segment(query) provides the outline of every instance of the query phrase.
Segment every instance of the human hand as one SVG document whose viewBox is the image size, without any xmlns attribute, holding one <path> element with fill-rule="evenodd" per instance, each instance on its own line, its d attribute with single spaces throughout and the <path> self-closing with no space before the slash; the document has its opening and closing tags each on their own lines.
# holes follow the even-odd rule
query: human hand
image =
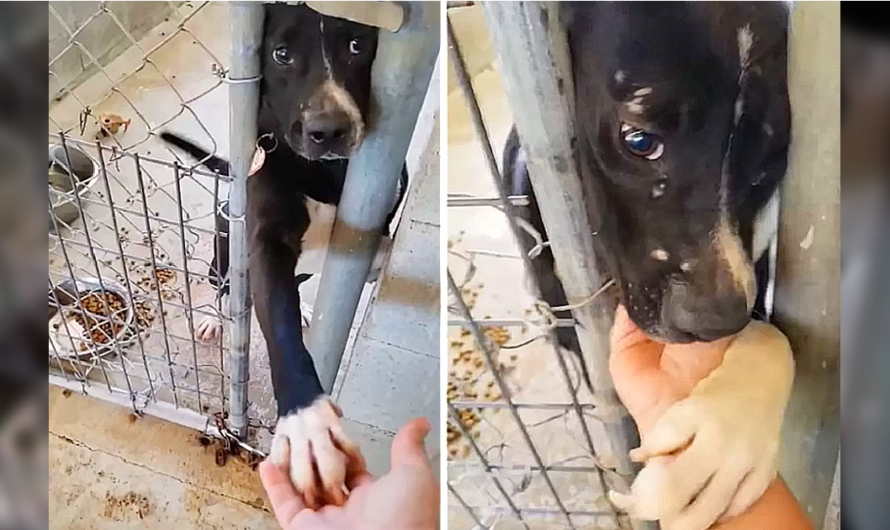
<svg viewBox="0 0 890 530">
<path fill-rule="evenodd" d="M 278 523 L 285 530 L 432 530 L 438 528 L 439 508 L 439 487 L 425 455 L 423 442 L 430 429 L 430 423 L 424 419 L 415 419 L 402 428 L 393 440 L 391 448 L 391 471 L 375 481 L 365 470 L 360 474 L 346 477 L 350 495 L 343 506 L 328 505 L 317 511 L 308 509 L 304 500 L 295 490 L 286 472 L 268 459 L 259 465 L 260 476 Z"/>
<path fill-rule="evenodd" d="M 616 505 L 637 519 L 660 520 L 664 530 L 705 530 L 721 518 L 734 517 L 749 508 L 776 478 L 781 425 L 793 378 L 793 360 L 787 339 L 772 325 L 753 321 L 738 335 L 710 343 L 678 344 L 660 344 L 650 339 L 631 321 L 623 307 L 619 307 L 613 329 L 610 369 L 619 397 L 637 422 L 642 438 L 641 447 L 631 452 L 631 459 L 647 463 L 634 482 L 629 495 L 614 492 L 609 495 Z"/>
</svg>

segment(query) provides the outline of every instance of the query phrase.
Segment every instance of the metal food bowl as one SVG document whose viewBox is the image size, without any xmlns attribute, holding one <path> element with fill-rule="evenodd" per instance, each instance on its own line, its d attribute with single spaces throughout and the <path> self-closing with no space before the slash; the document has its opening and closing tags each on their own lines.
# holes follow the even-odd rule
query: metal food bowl
<svg viewBox="0 0 890 530">
<path fill-rule="evenodd" d="M 49 291 L 48 295 L 50 352 L 56 351 L 62 359 L 85 359 L 97 356 L 102 357 L 117 351 L 117 347 L 127 345 L 134 335 L 135 325 L 135 313 L 132 302 L 126 289 L 121 285 L 104 277 L 101 282 L 96 278 L 83 278 L 76 280 L 67 280 L 55 285 L 55 289 Z M 115 295 L 121 300 L 123 308 L 116 312 L 117 316 L 112 319 L 107 319 L 96 313 L 96 320 L 100 325 L 110 322 L 120 326 L 118 330 L 108 337 L 106 342 L 96 341 L 95 347 L 87 335 L 77 333 L 85 329 L 76 330 L 69 319 L 67 331 L 65 325 L 61 323 L 60 309 L 65 312 L 81 313 L 77 301 L 92 293 L 101 296 L 103 286 L 106 293 Z M 104 310 L 104 303 L 99 309 Z M 84 309 L 92 315 L 88 308 Z"/>
<path fill-rule="evenodd" d="M 78 207 L 75 192 L 83 199 L 90 193 L 98 180 L 100 169 L 100 164 L 93 156 L 69 144 L 63 145 L 50 143 L 48 151 L 48 179 L 50 200 L 52 207 L 52 214 L 60 224 L 70 224 L 80 216 L 80 211 Z M 68 168 L 69 158 L 73 169 Z M 50 219 L 50 230 L 54 228 Z M 68 151 L 67 157 L 65 153 L 66 147 Z"/>
</svg>

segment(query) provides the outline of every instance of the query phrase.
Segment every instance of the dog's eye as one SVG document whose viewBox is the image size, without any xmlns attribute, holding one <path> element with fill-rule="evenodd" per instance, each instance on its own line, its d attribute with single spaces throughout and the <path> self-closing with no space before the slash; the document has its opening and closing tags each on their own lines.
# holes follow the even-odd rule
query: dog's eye
<svg viewBox="0 0 890 530">
<path fill-rule="evenodd" d="M 363 50 L 362 46 L 358 39 L 352 39 L 349 44 L 349 50 L 352 55 L 356 55 L 360 54 Z"/>
<path fill-rule="evenodd" d="M 285 47 L 280 47 L 273 50 L 272 55 L 274 61 L 279 64 L 284 65 L 288 65 L 292 64 L 293 60 L 287 48 Z"/>
<path fill-rule="evenodd" d="M 627 125 L 623 125 L 621 131 L 623 144 L 630 153 L 636 156 L 645 158 L 649 160 L 657 160 L 663 155 L 664 149 L 664 145 L 658 136 Z"/>
</svg>

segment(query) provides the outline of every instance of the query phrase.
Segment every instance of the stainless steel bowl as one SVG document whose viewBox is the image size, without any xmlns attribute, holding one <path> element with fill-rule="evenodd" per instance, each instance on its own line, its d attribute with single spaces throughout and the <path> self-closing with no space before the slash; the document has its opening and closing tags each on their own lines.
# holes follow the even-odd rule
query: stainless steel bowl
<svg viewBox="0 0 890 530">
<path fill-rule="evenodd" d="M 73 179 L 67 166 L 68 161 L 64 154 L 64 149 L 61 145 L 50 143 L 48 151 L 49 193 L 53 215 L 59 223 L 70 224 L 81 215 L 77 205 L 76 193 L 83 199 L 91 193 L 99 178 L 100 166 L 96 158 L 75 146 L 66 143 L 72 164 L 76 170 Z M 50 219 L 50 230 L 54 225 Z"/>
<path fill-rule="evenodd" d="M 124 309 L 121 320 L 121 328 L 107 343 L 97 343 L 93 348 L 93 343 L 87 338 L 81 341 L 84 345 L 84 349 L 80 349 L 78 340 L 73 348 L 63 324 L 57 330 L 50 325 L 49 333 L 50 351 L 54 350 L 64 359 L 86 359 L 96 356 L 102 357 L 117 351 L 117 345 L 123 347 L 133 340 L 135 328 L 135 313 L 133 304 L 125 287 L 107 278 L 102 278 L 101 284 L 98 278 L 87 277 L 75 280 L 67 280 L 55 285 L 55 289 L 48 292 L 49 321 L 52 323 L 61 310 L 78 309 L 77 300 L 92 292 L 101 295 L 103 285 L 106 292 L 114 294 L 123 301 Z"/>
</svg>

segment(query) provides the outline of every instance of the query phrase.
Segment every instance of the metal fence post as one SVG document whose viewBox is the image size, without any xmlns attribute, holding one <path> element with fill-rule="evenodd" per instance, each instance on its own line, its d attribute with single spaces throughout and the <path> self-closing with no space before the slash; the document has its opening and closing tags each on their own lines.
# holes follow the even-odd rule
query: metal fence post
<svg viewBox="0 0 890 530">
<path fill-rule="evenodd" d="M 377 119 L 359 151 L 351 160 L 316 298 L 308 341 L 323 387 L 330 393 L 345 348 L 356 309 L 378 245 L 385 218 L 391 208 L 412 135 L 438 55 L 440 18 L 439 2 L 405 2 L 406 18 L 404 25 L 396 32 L 381 31 L 378 50 L 372 72 L 372 92 Z"/>
<path fill-rule="evenodd" d="M 837 23 L 841 10 L 839 2 L 796 4 L 792 12 L 789 36 L 789 92 L 793 110 L 792 119 L 793 143 L 789 155 L 789 169 L 782 186 L 778 237 L 774 321 L 787 336 L 795 353 L 796 377 L 785 419 L 780 472 L 813 521 L 822 522 L 830 495 L 839 452 L 841 434 L 840 409 L 841 306 L 840 291 L 841 193 L 840 62 L 841 54 L 840 27 Z"/>
<path fill-rule="evenodd" d="M 558 17 L 558 7 L 552 2 L 483 2 L 484 12 L 504 80 L 505 90 L 521 140 L 529 159 L 529 172 L 560 275 L 570 304 L 577 304 L 589 299 L 605 282 L 600 277 L 582 191 L 571 146 L 574 140 L 571 90 L 563 89 L 572 86 L 566 37 Z M 573 310 L 580 343 L 589 367 L 597 402 L 621 412 L 606 428 L 617 471 L 629 484 L 636 468 L 629 459 L 628 452 L 637 436 L 635 427 L 619 401 L 609 374 L 609 334 L 613 320 L 612 310 L 607 302 L 598 299 Z M 636 528 L 650 527 L 647 523 Z"/>
<path fill-rule="evenodd" d="M 248 247 L 246 227 L 247 176 L 257 137 L 257 119 L 259 99 L 259 78 L 261 71 L 260 55 L 262 44 L 264 13 L 262 3 L 234 2 L 230 4 L 231 14 L 231 65 L 229 74 L 230 112 L 231 185 L 229 200 L 230 228 L 229 236 L 230 254 L 229 279 L 230 283 L 229 314 L 232 319 L 230 339 L 229 384 L 229 421 L 231 429 L 240 437 L 246 436 L 248 421 L 249 350 L 250 336 L 251 304 L 248 279 Z"/>
</svg>

